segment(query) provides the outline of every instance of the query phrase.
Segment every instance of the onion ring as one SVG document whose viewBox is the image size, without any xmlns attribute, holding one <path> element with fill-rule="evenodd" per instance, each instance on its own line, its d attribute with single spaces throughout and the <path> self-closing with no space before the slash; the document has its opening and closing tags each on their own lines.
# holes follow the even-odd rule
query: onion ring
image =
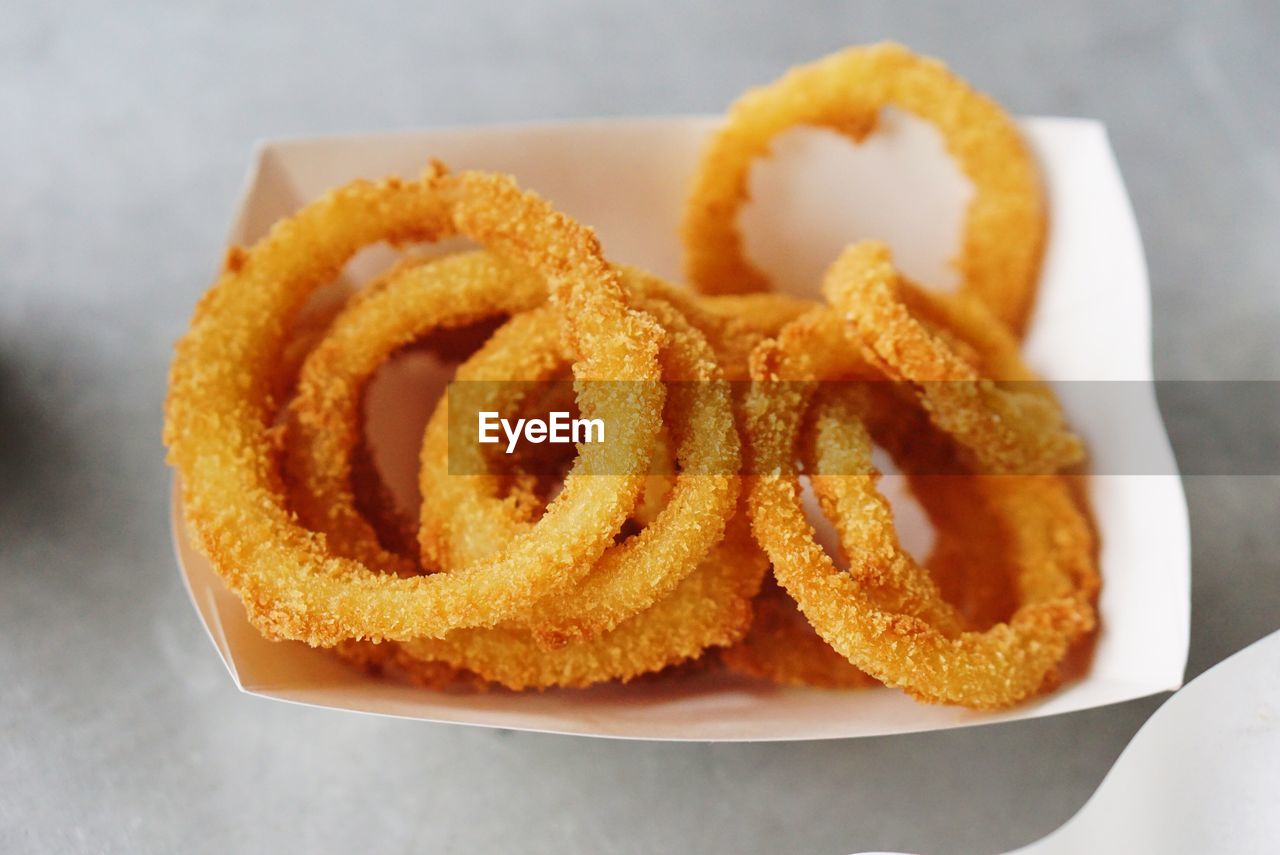
<svg viewBox="0 0 1280 855">
<path fill-rule="evenodd" d="M 752 540 L 745 513 L 738 513 L 726 527 L 725 536 L 696 569 L 682 579 L 670 595 L 603 634 L 548 650 L 528 631 L 517 629 L 458 630 L 441 639 L 424 639 L 400 644 L 407 655 L 472 671 L 486 679 L 515 690 L 553 687 L 580 687 L 610 680 L 626 681 L 692 659 L 710 647 L 732 645 L 747 631 L 751 618 L 751 602 L 767 569 L 767 562 Z"/>
<path fill-rule="evenodd" d="M 489 684 L 485 678 L 465 668 L 414 655 L 398 642 L 345 641 L 333 648 L 334 652 L 346 662 L 371 674 L 401 678 L 417 686 L 432 689 L 484 689 Z M 664 504 L 664 497 L 673 479 L 670 473 L 671 453 L 664 430 L 659 436 L 654 458 L 659 474 L 649 475 L 644 493 L 631 517 L 640 525 L 647 524 Z M 382 500 L 368 503 L 362 510 L 374 532 L 397 528 L 401 521 L 389 502 Z M 388 491 L 375 470 L 364 472 L 353 470 L 352 489 L 359 500 L 361 488 L 380 495 Z M 632 668 L 642 671 L 660 668 L 667 662 L 680 658 L 682 647 L 675 653 L 649 652 L 647 660 L 631 656 Z M 756 549 L 756 563 L 742 563 L 737 551 L 733 555 L 748 574 L 754 571 L 757 582 L 765 567 L 761 553 Z M 519 513 L 545 510 L 545 504 L 532 495 L 523 495 L 519 504 Z M 737 632 L 731 601 L 726 600 L 723 605 L 728 616 L 722 626 L 724 632 Z M 610 673 L 596 671 L 593 679 L 588 672 L 580 671 L 578 679 L 597 683 L 611 678 Z M 523 645 L 515 645 L 522 656 L 531 657 L 526 633 L 517 633 L 517 638 L 526 640 Z M 569 655 L 574 661 L 585 662 L 582 650 Z M 290 449 L 292 454 L 315 453 L 315 449 Z M 294 441 L 307 442 L 307 435 L 293 434 Z M 417 549 L 416 536 L 409 534 L 413 552 Z M 358 473 L 374 481 L 363 483 L 356 477 Z M 743 583 L 749 586 L 752 576 L 743 576 Z M 742 597 L 750 597 L 750 589 L 744 589 Z M 410 557 L 410 550 L 401 550 L 401 554 Z M 726 634 L 724 644 L 734 637 Z M 709 643 L 722 637 L 710 636 Z M 604 650 L 602 644 L 592 650 Z"/>
<path fill-rule="evenodd" d="M 856 356 L 833 347 L 814 331 L 834 332 L 822 313 L 809 313 L 785 329 L 777 341 L 764 344 L 753 358 L 754 385 L 746 403 L 753 531 L 773 563 L 775 576 L 823 639 L 855 665 L 888 685 L 900 687 L 922 700 L 981 708 L 1007 707 L 1037 692 L 1045 685 L 1073 642 L 1094 628 L 1092 597 L 1096 586 L 1091 533 L 1061 480 L 1050 476 L 1008 478 L 975 475 L 1001 500 L 1019 540 L 1013 545 L 1020 569 L 1020 607 L 1009 622 L 980 633 L 965 631 L 951 637 L 923 617 L 933 605 L 926 594 L 865 585 L 878 572 L 916 576 L 910 565 L 901 563 L 888 505 L 874 490 L 875 475 L 844 475 L 836 488 L 850 492 L 844 510 L 858 515 L 841 522 L 842 540 L 854 572 L 842 573 L 817 543 L 802 508 L 794 458 L 803 420 L 814 391 L 815 367 L 821 365 L 827 376 L 864 370 Z M 848 449 L 860 459 L 857 467 L 841 466 L 842 472 L 870 472 L 870 439 L 857 411 L 834 410 L 819 414 L 817 449 Z M 921 613 L 885 608 L 883 598 L 891 605 Z"/>
<path fill-rule="evenodd" d="M 956 264 L 962 276 L 961 290 L 980 299 L 1013 330 L 1023 331 L 1032 305 L 1046 233 L 1046 203 L 1036 164 L 1012 119 L 992 100 L 950 73 L 940 62 L 917 56 L 898 44 L 886 43 L 847 49 L 792 70 L 772 84 L 747 92 L 730 107 L 727 120 L 705 147 L 686 207 L 683 225 L 686 277 L 697 290 L 709 293 L 765 291 L 770 287 L 765 275 L 747 260 L 736 222 L 737 211 L 747 198 L 750 164 L 768 152 L 771 141 L 794 125 L 826 126 L 859 143 L 875 129 L 881 108 L 892 104 L 934 124 L 942 134 L 944 144 L 975 188 L 967 211 L 962 250 Z"/>
<path fill-rule="evenodd" d="M 350 479 L 353 503 L 382 546 L 406 560 L 406 566 L 418 566 L 416 524 L 398 510 L 394 497 L 378 472 L 363 434 L 352 451 Z M 436 690 L 465 686 L 482 690 L 487 684 L 475 675 L 444 663 L 418 660 L 404 654 L 394 642 L 376 643 L 359 640 L 346 640 L 331 649 L 336 656 L 351 665 L 375 676 L 397 676 L 417 686 Z M 300 326 L 295 324 L 283 362 L 282 376 L 294 387 L 304 361 L 324 337 L 336 316 L 385 288 L 387 283 L 413 268 L 430 263 L 429 257 L 406 257 L 367 286 L 339 301 L 327 298 L 315 311 L 308 305 Z M 443 359 L 456 360 L 477 348 L 487 336 L 476 324 L 435 330 L 425 344 Z M 295 508 L 305 500 L 295 473 L 290 473 L 290 458 L 297 441 L 297 429 L 286 420 L 284 431 L 280 433 L 285 472 L 291 505 Z M 341 546 L 330 539 L 328 544 L 342 552 Z M 412 575 L 414 570 L 401 570 L 402 575 Z"/>
<path fill-rule="evenodd" d="M 252 250 L 231 250 L 221 279 L 199 303 L 189 331 L 179 343 L 171 369 L 164 435 L 171 463 L 180 470 L 183 512 L 198 546 L 244 603 L 250 619 L 265 635 L 329 647 L 348 638 L 405 639 L 442 635 L 461 626 L 491 626 L 520 612 L 548 588 L 584 574 L 608 544 L 642 488 L 643 474 L 573 478 L 539 522 L 537 535 L 519 539 L 500 560 L 459 571 L 404 579 L 331 554 L 321 539 L 298 524 L 289 513 L 272 451 L 273 385 L 290 321 L 316 287 L 328 280 L 363 246 L 377 242 L 406 243 L 464 234 L 544 273 L 554 302 L 563 308 L 567 335 L 579 360 L 574 367 L 578 378 L 655 381 L 661 332 L 650 320 L 628 308 L 616 274 L 602 258 L 595 235 L 504 177 L 473 173 L 445 176 L 436 171 L 417 181 L 353 182 L 280 222 Z M 615 438 L 607 447 L 612 459 L 587 462 L 586 471 L 642 472 L 654 437 L 663 391 L 655 382 L 638 382 L 632 400 L 581 400 L 584 411 L 606 416 Z"/>
<path fill-rule="evenodd" d="M 782 685 L 837 689 L 854 689 L 878 685 L 876 680 L 859 669 L 838 653 L 813 630 L 787 593 L 775 584 L 767 583 L 753 602 L 753 615 L 750 629 L 738 643 L 721 651 L 720 660 L 732 672 Z"/>
<path fill-rule="evenodd" d="M 721 378 L 714 354 L 701 334 L 665 301 L 643 296 L 645 280 L 630 272 L 627 277 L 639 293 L 631 299 L 664 327 L 668 336 L 661 355 L 664 380 L 670 382 L 667 410 L 679 468 L 666 503 L 654 519 L 635 536 L 606 551 L 593 572 L 561 596 L 549 596 L 536 605 L 526 625 L 550 646 L 605 631 L 663 598 L 703 560 L 723 534 L 725 523 L 735 510 L 738 492 L 739 446 L 728 386 Z M 419 538 L 424 552 L 433 552 L 445 569 L 483 560 L 528 527 L 515 518 L 499 495 L 497 479 L 491 475 L 450 474 L 451 464 L 465 472 L 483 472 L 485 463 L 478 444 L 455 442 L 451 461 L 449 433 L 465 435 L 478 410 L 511 412 L 510 396 L 522 387 L 507 380 L 539 380 L 553 374 L 568 356 L 560 349 L 554 315 L 535 309 L 511 320 L 459 370 L 454 383 L 476 382 L 474 398 L 462 412 L 451 408 L 449 400 L 442 400 L 425 431 L 419 476 L 422 494 L 436 499 L 423 505 Z"/>
<path fill-rule="evenodd" d="M 859 390 L 875 397 L 875 406 L 867 411 L 865 421 L 877 443 L 883 445 L 907 479 L 908 486 L 934 527 L 935 541 L 924 564 L 934 587 L 946 603 L 945 616 L 953 625 L 959 618 L 968 629 L 984 629 L 1012 614 L 1013 608 L 1006 529 L 969 477 L 956 474 L 954 443 L 934 428 L 913 400 L 903 400 L 895 388 L 874 383 Z M 780 684 L 832 688 L 857 688 L 878 684 L 820 639 L 784 590 L 767 584 L 755 601 L 753 626 L 741 642 L 721 653 L 722 662 L 732 671 Z M 840 497 L 829 489 L 832 479 L 810 478 L 811 486 L 823 507 L 832 508 Z M 803 443 L 805 469 L 811 473 L 818 469 L 814 442 Z M 838 386 L 825 389 L 825 394 L 841 394 Z"/>
<path fill-rule="evenodd" d="M 418 686 L 435 689 L 467 688 L 483 689 L 490 680 L 514 689 L 557 686 L 583 686 L 614 679 L 626 680 L 688 660 L 711 646 L 732 644 L 743 634 L 750 620 L 750 604 L 768 564 L 751 539 L 745 512 L 739 512 L 727 527 L 724 538 L 690 576 L 680 582 L 671 596 L 610 632 L 549 651 L 537 637 L 521 629 L 467 630 L 451 633 L 444 642 L 342 642 L 334 650 L 342 659 L 371 673 L 403 677 Z M 372 517 L 370 524 L 377 530 L 389 522 Z"/>
<path fill-rule="evenodd" d="M 329 550 L 372 567 L 387 568 L 408 576 L 418 574 L 417 561 L 382 547 L 369 522 L 358 508 L 352 486 L 355 474 L 366 483 L 371 479 L 359 469 L 372 463 L 361 460 L 363 391 L 374 372 L 396 352 L 434 330 L 457 328 L 491 317 L 516 313 L 546 301 L 545 281 L 529 270 L 482 251 L 395 267 L 337 315 L 327 334 L 304 360 L 294 399 L 290 402 L 283 456 L 286 476 L 293 485 L 290 502 L 304 525 L 325 535 Z M 386 496 L 372 497 L 385 504 Z M 386 514 L 371 517 L 386 520 Z"/>
<path fill-rule="evenodd" d="M 956 295 L 933 294 L 913 286 L 893 269 L 887 246 L 868 240 L 847 248 L 828 270 L 821 287 L 833 307 L 847 319 L 846 333 L 867 360 L 892 380 L 912 383 L 935 423 L 968 450 L 974 470 L 989 473 L 1052 473 L 1080 462 L 1085 454 L 1082 443 L 1066 426 L 1057 398 L 1021 360 L 1016 340 L 976 301 Z"/>
<path fill-rule="evenodd" d="M 968 629 L 984 629 L 1011 616 L 1016 606 L 1012 583 L 1017 571 L 1010 556 L 1008 522 L 987 500 L 966 471 L 956 442 L 936 428 L 911 391 L 897 384 L 865 383 L 858 392 L 870 396 L 872 405 L 864 410 L 863 420 L 874 441 L 884 449 L 907 479 L 907 486 L 932 524 L 936 538 L 925 564 L 943 598 L 960 612 Z M 805 465 L 811 472 L 817 465 L 809 458 Z M 824 489 L 822 480 L 812 485 L 817 492 Z"/>
</svg>

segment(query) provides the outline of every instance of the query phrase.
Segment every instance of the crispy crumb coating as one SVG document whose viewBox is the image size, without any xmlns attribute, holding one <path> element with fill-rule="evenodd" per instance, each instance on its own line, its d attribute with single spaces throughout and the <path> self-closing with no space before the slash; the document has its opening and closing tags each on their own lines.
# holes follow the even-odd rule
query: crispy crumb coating
<svg viewBox="0 0 1280 855">
<path fill-rule="evenodd" d="M 703 607 L 706 613 L 662 643 L 647 641 L 649 649 L 617 654 L 617 637 L 588 646 L 568 640 L 583 633 L 560 632 L 555 646 L 573 649 L 539 656 L 527 646 L 530 638 L 544 645 L 548 636 L 521 629 L 519 619 L 503 629 L 450 634 L 452 663 L 423 657 L 425 645 L 350 642 L 339 645 L 339 655 L 368 671 L 399 674 L 423 686 L 446 688 L 490 679 L 515 686 L 514 663 L 534 661 L 540 675 L 528 685 L 581 685 L 645 673 L 696 655 L 707 645 L 731 643 L 744 629 L 749 599 L 766 567 L 762 556 L 745 535 L 745 516 L 735 546 L 722 543 L 725 519 L 736 510 L 738 443 L 726 385 L 719 377 L 715 356 L 700 333 L 664 301 L 636 299 L 634 303 L 654 314 L 667 332 L 663 353 L 664 380 L 694 381 L 677 385 L 667 410 L 677 415 L 670 424 L 689 436 L 683 462 L 689 474 L 675 480 L 681 492 L 658 509 L 660 525 L 607 553 L 594 574 L 548 609 L 550 619 L 581 621 L 593 608 L 608 610 L 606 630 L 645 610 L 674 588 L 683 599 L 652 613 L 655 618 Z M 352 301 L 305 365 L 306 379 L 290 409 L 303 422 L 318 420 L 318 429 L 292 431 L 286 443 L 292 473 L 309 474 L 307 459 L 315 455 L 346 460 L 351 430 L 359 431 L 360 373 L 375 370 L 388 355 L 417 336 L 406 317 L 438 276 L 385 278 L 371 296 Z M 516 315 L 459 369 L 458 380 L 512 376 L 555 375 L 571 355 L 563 348 L 556 311 L 546 306 Z M 309 497 L 318 506 L 354 507 L 352 479 L 339 476 L 326 481 L 323 494 Z M 432 507 L 458 509 L 455 501 L 440 489 L 467 482 L 467 477 L 449 476 L 422 489 Z M 375 531 L 382 522 L 375 518 L 350 531 L 356 553 L 377 549 Z M 652 559 L 633 568 L 608 566 L 608 555 L 630 553 Z M 638 624 L 619 637 L 646 640 L 654 634 Z M 704 574 L 697 584 L 681 585 L 683 578 L 696 570 Z M 501 654 L 512 664 L 496 670 L 488 660 Z M 690 561 L 675 560 L 686 551 L 695 557 Z M 315 487 L 302 479 L 303 493 Z M 337 472 L 354 472 L 345 462 Z M 439 452 L 444 444 L 426 445 Z M 494 389 L 517 388 L 495 383 Z"/>
<path fill-rule="evenodd" d="M 753 617 L 749 631 L 738 643 L 721 651 L 720 659 L 730 671 L 783 685 L 835 689 L 853 689 L 879 685 L 875 679 L 859 669 L 831 647 L 813 629 L 787 593 L 771 581 L 767 581 L 753 603 Z"/>
<path fill-rule="evenodd" d="M 749 363 L 750 355 L 761 342 L 773 336 L 784 326 L 818 305 L 812 301 L 780 294 L 700 295 L 684 287 L 671 285 L 650 276 L 646 281 L 652 293 L 675 306 L 691 324 L 704 334 L 715 352 L 726 379 L 745 382 L 750 376 Z M 623 268 L 639 274 L 634 268 Z"/>
<path fill-rule="evenodd" d="M 674 593 L 655 606 L 623 622 L 617 629 L 586 639 L 574 640 L 550 650 L 529 631 L 512 626 L 491 630 L 466 630 L 451 634 L 444 642 L 342 642 L 334 651 L 346 661 L 374 675 L 396 677 L 425 688 L 440 690 L 481 690 L 493 683 L 516 689 L 586 686 L 614 680 L 625 682 L 643 675 L 655 674 L 671 666 L 705 661 L 708 649 L 736 643 L 751 623 L 751 603 L 768 568 L 767 560 L 751 538 L 745 509 L 740 508 L 728 525 L 723 538 L 692 574 L 679 582 Z"/>
<path fill-rule="evenodd" d="M 671 594 L 603 634 L 548 650 L 529 631 L 516 629 L 460 630 L 442 639 L 425 639 L 400 645 L 408 655 L 471 670 L 489 680 L 512 689 L 585 686 L 609 680 L 627 680 L 696 658 L 710 647 L 733 645 L 747 630 L 751 620 L 751 604 L 769 564 L 751 538 L 745 513 L 739 513 L 729 522 L 725 536 L 695 570 L 683 578 Z"/>
<path fill-rule="evenodd" d="M 823 388 L 813 402 L 812 417 L 802 443 L 802 456 L 822 512 L 836 529 L 850 572 L 880 607 L 888 611 L 910 614 L 925 620 L 946 636 L 960 633 L 964 622 L 955 607 L 943 598 L 931 574 L 904 551 L 889 544 L 896 544 L 891 507 L 874 490 L 876 475 L 870 467 L 871 440 L 862 420 L 869 407 L 857 386 Z"/>
<path fill-rule="evenodd" d="M 966 629 L 981 630 L 1008 619 L 1017 607 L 1011 522 L 988 497 L 980 481 L 960 472 L 953 442 L 934 427 L 913 399 L 904 399 L 895 388 L 868 384 L 860 390 L 874 399 L 874 407 L 861 413 L 876 444 L 883 446 L 906 477 L 909 488 L 933 525 L 935 540 L 923 565 L 949 613 L 952 606 Z M 752 629 L 737 645 L 722 652 L 721 659 L 730 670 L 781 684 L 833 688 L 854 688 L 878 684 L 819 637 L 785 591 L 768 581 L 755 601 Z M 815 494 L 827 509 L 837 507 L 840 497 L 829 488 L 840 479 L 812 477 L 820 467 L 811 418 L 801 439 L 801 456 Z M 833 475 L 845 475 L 866 461 L 835 460 L 826 464 Z M 828 454 L 844 454 L 844 449 L 829 442 L 823 445 Z M 843 394 L 841 387 L 831 387 L 827 394 Z"/>
</svg>

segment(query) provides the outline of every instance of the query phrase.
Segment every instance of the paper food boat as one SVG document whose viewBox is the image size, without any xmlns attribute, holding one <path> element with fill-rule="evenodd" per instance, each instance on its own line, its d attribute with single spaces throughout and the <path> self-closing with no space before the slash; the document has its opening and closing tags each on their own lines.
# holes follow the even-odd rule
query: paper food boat
<svg viewBox="0 0 1280 855">
<path fill-rule="evenodd" d="M 247 622 L 241 604 L 190 545 L 175 501 L 173 523 L 178 559 L 193 602 L 237 685 L 247 693 L 303 704 L 432 721 L 569 734 L 667 740 L 795 740 L 894 734 L 1023 719 L 1091 708 L 1178 688 L 1185 669 L 1189 631 L 1189 528 L 1182 489 L 1151 386 L 1149 288 L 1141 244 L 1127 196 L 1103 126 L 1091 121 L 1039 117 L 1021 123 L 1042 165 L 1052 203 L 1050 236 L 1035 317 L 1025 346 L 1028 361 L 1049 380 L 1126 381 L 1124 430 L 1116 429 L 1114 410 L 1067 405 L 1073 425 L 1089 445 L 1096 474 L 1089 483 L 1101 541 L 1101 628 L 1088 674 L 1045 697 L 1009 711 L 990 714 L 921 704 L 892 689 L 834 691 L 771 687 L 718 673 L 580 690 L 459 694 L 434 692 L 364 676 L 325 653 L 294 642 L 268 643 Z M 267 142 L 259 150 L 229 240 L 251 245 L 276 221 L 336 185 L 358 177 L 416 176 L 430 157 L 461 168 L 504 171 L 598 231 L 608 256 L 680 280 L 677 224 L 702 141 L 719 119 L 697 118 L 597 121 Z M 773 158 L 759 165 L 752 181 L 758 203 L 741 220 L 754 257 L 788 289 L 815 297 L 817 276 L 843 243 L 866 236 L 885 239 L 906 273 L 930 285 L 952 280 L 946 262 L 956 244 L 967 185 L 957 177 L 932 129 L 890 111 L 881 130 L 856 150 L 826 132 L 796 132 L 778 141 Z M 381 268 L 387 258 L 374 251 L 358 257 L 347 274 L 357 280 Z M 1142 437 L 1143 472 L 1125 465 L 1135 437 Z"/>
</svg>

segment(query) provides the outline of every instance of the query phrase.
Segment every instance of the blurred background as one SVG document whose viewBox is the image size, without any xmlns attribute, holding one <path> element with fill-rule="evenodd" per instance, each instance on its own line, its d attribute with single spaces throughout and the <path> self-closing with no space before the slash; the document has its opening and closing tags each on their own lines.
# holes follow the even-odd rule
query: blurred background
<svg viewBox="0 0 1280 855">
<path fill-rule="evenodd" d="M 1094 117 L 1106 122 L 1143 232 L 1153 288 L 1156 377 L 1171 380 L 1279 378 L 1280 88 L 1273 51 L 1280 34 L 1280 7 L 1273 2 L 924 3 L 400 3 L 371 4 L 356 14 L 344 3 L 51 4 L 9 0 L 0 34 L 0 594 L 0 849 L 56 852 L 338 850 L 835 853 L 880 848 L 928 852 L 997 851 L 1036 840 L 1075 813 L 1161 697 L 1045 720 L 926 735 L 828 743 L 722 746 L 609 742 L 398 722 L 293 707 L 238 695 L 188 604 L 171 553 L 160 411 L 170 350 L 212 273 L 257 138 L 553 118 L 720 112 L 740 90 L 846 44 L 893 38 L 941 59 L 1015 113 Z M 1280 528 L 1275 525 L 1277 477 L 1188 477 L 1194 559 L 1191 677 L 1276 627 L 1280 613 Z M 1203 413 L 1183 397 L 1162 402 L 1177 446 L 1229 425 L 1247 436 L 1246 412 Z"/>
</svg>

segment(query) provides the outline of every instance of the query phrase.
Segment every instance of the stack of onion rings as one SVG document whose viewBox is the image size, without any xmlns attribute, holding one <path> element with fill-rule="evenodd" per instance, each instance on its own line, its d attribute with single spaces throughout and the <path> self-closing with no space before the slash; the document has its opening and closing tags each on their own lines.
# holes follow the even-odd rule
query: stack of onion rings
<svg viewBox="0 0 1280 855">
<path fill-rule="evenodd" d="M 165 434 L 171 461 L 182 471 L 183 512 L 201 548 L 242 598 L 251 619 L 266 635 L 328 646 L 352 638 L 409 640 L 471 626 L 493 626 L 533 604 L 544 587 L 582 577 L 607 546 L 640 491 L 663 397 L 657 358 L 662 332 L 652 320 L 629 308 L 617 274 L 602 258 L 594 235 L 503 177 L 464 172 L 455 177 L 432 172 L 417 182 L 353 182 L 278 224 L 253 250 L 231 252 L 222 278 L 201 302 L 188 334 L 180 341 L 171 371 Z M 294 520 L 272 459 L 275 367 L 286 340 L 288 323 L 312 292 L 366 244 L 439 239 L 463 233 L 542 271 L 553 300 L 563 306 L 580 378 L 634 381 L 633 400 L 593 399 L 599 386 L 587 386 L 580 408 L 607 417 L 615 440 L 581 456 L 562 493 L 536 525 L 540 536 L 521 536 L 500 559 L 446 574 L 404 578 L 332 553 L 321 539 Z"/>
<path fill-rule="evenodd" d="M 356 666 L 436 689 L 543 689 L 628 680 L 695 660 L 783 684 L 850 690 L 882 683 L 927 701 L 990 709 L 1015 704 L 1055 685 L 1064 659 L 1095 626 L 1095 540 L 1080 493 L 1062 473 L 1084 457 L 1052 394 L 1021 361 L 1017 342 L 1032 303 L 1045 227 L 1044 199 L 1032 159 L 1008 116 L 939 66 L 892 44 L 841 52 L 741 98 L 705 153 L 684 218 L 690 290 L 605 258 L 593 233 L 504 176 L 431 167 L 418 181 L 351 182 L 281 221 L 254 248 L 229 250 L 221 277 L 200 303 L 171 367 L 164 433 L 193 537 L 264 635 L 329 648 Z M 966 220 L 959 295 L 928 292 L 896 273 L 882 244 L 851 245 L 824 276 L 825 305 L 772 293 L 746 258 L 734 223 L 752 161 L 792 124 L 827 125 L 860 141 L 890 103 L 934 122 L 977 191 Z M 365 433 L 364 396 L 380 368 L 410 348 L 429 346 L 457 365 L 452 392 L 439 400 L 423 434 L 418 475 L 422 506 L 409 516 L 385 484 Z M 608 425 L 608 442 L 495 450 L 460 440 L 486 411 L 523 415 L 570 411 Z M 874 442 L 901 468 L 937 535 L 923 562 L 903 550 L 870 458 Z M 484 248 L 431 258 L 411 254 L 349 296 L 327 287 L 362 247 L 439 241 L 466 236 Z M 805 478 L 839 544 L 831 556 L 819 544 L 801 497 Z"/>
</svg>

